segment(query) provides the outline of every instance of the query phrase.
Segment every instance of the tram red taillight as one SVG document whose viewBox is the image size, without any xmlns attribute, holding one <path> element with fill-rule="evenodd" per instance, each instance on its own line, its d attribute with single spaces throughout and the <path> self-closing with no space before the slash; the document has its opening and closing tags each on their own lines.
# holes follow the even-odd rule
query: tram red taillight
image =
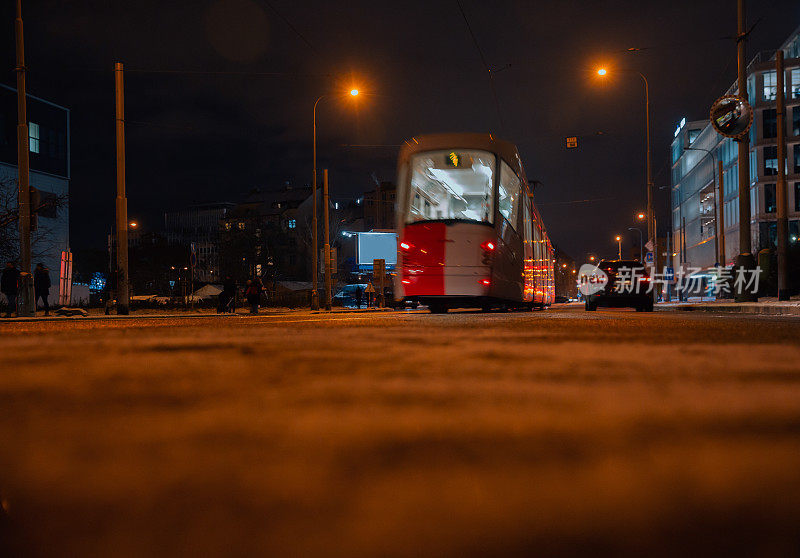
<svg viewBox="0 0 800 558">
<path fill-rule="evenodd" d="M 496 246 L 494 242 L 490 241 L 486 241 L 481 244 L 481 248 L 487 252 L 491 252 L 495 250 Z"/>
<path fill-rule="evenodd" d="M 489 279 L 483 279 L 478 282 L 483 285 L 488 286 L 492 283 L 491 282 Z"/>
<path fill-rule="evenodd" d="M 404 251 L 410 251 L 413 246 L 412 244 L 405 242 L 400 242 L 399 247 Z"/>
</svg>

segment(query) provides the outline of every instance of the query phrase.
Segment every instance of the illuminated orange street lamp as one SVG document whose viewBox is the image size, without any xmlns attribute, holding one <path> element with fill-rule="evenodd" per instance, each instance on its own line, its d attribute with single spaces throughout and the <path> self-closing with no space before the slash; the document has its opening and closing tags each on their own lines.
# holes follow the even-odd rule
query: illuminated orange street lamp
<svg viewBox="0 0 800 558">
<path fill-rule="evenodd" d="M 313 170 L 312 195 L 313 200 L 312 204 L 313 208 L 312 227 L 312 295 L 311 306 L 312 310 L 319 310 L 319 296 L 317 288 L 318 272 L 318 235 L 317 198 L 316 194 L 317 190 L 316 138 L 316 112 L 318 103 L 327 95 L 322 95 L 318 97 L 313 106 L 313 135 L 312 142 L 313 162 L 312 160 Z M 353 87 L 349 92 L 350 96 L 355 97 L 359 95 L 359 90 Z M 329 307 L 332 301 L 327 299 L 326 306 Z M 327 212 L 327 205 L 324 210 Z M 329 233 L 326 228 L 326 235 Z"/>
<path fill-rule="evenodd" d="M 134 221 L 133 221 L 129 223 L 129 227 L 133 229 L 137 228 L 138 227 L 138 223 Z"/>
<path fill-rule="evenodd" d="M 646 214 L 648 233 L 648 240 L 653 247 L 653 251 L 657 253 L 657 229 L 653 207 L 654 190 L 653 185 L 651 161 L 650 117 L 649 84 L 647 79 L 644 74 L 635 70 L 618 70 L 618 71 L 638 74 L 643 81 L 645 93 L 646 111 L 646 158 L 647 180 L 647 210 Z M 606 68 L 601 68 L 597 70 L 597 74 L 601 76 L 605 76 L 609 73 Z"/>
<path fill-rule="evenodd" d="M 618 243 L 618 259 L 621 260 L 622 260 L 621 242 L 622 238 L 621 236 L 617 235 L 615 238 L 615 239 Z"/>
</svg>

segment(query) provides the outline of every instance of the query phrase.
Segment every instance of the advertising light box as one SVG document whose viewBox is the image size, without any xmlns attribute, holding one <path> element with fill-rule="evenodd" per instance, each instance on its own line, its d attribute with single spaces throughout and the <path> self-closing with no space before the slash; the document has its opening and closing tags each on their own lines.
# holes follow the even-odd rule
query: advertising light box
<svg viewBox="0 0 800 558">
<path fill-rule="evenodd" d="M 396 233 L 384 233 L 362 232 L 357 234 L 357 259 L 359 267 L 372 267 L 373 260 L 378 259 L 384 259 L 386 263 L 386 268 L 395 268 L 397 261 L 397 237 Z"/>
</svg>

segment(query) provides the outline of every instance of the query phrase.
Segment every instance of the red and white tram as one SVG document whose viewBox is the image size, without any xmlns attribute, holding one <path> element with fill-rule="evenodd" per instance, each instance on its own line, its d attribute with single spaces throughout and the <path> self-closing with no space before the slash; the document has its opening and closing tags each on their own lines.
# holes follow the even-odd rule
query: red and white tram
<svg viewBox="0 0 800 558">
<path fill-rule="evenodd" d="M 450 308 L 463 307 L 498 308 L 545 308 L 554 302 L 553 250 L 542 221 L 533 203 L 532 192 L 515 145 L 486 134 L 461 133 L 419 136 L 407 141 L 399 154 L 397 188 L 398 272 L 395 279 L 395 298 L 428 305 L 432 313 L 446 312 Z"/>
</svg>

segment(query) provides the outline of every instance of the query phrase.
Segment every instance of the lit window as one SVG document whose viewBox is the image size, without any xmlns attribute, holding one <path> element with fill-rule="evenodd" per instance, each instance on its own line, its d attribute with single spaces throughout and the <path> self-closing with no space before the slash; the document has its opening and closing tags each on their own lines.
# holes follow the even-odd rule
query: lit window
<svg viewBox="0 0 800 558">
<path fill-rule="evenodd" d="M 776 99 L 777 93 L 777 76 L 775 71 L 764 72 L 763 77 L 764 82 L 763 89 L 763 101 L 771 101 Z"/>
<path fill-rule="evenodd" d="M 296 220 L 294 219 L 290 219 L 288 222 L 288 228 L 291 229 L 295 229 L 296 227 Z"/>
<path fill-rule="evenodd" d="M 693 144 L 696 139 L 700 134 L 701 130 L 699 129 L 690 129 L 687 134 L 688 142 L 689 145 Z"/>
<path fill-rule="evenodd" d="M 791 98 L 795 99 L 800 98 L 800 68 L 795 68 L 790 71 L 791 86 Z"/>
<path fill-rule="evenodd" d="M 516 229 L 518 210 L 520 199 L 520 181 L 512 169 L 503 161 L 501 165 L 498 206 L 500 212 L 511 224 L 512 228 Z"/>
<path fill-rule="evenodd" d="M 237 225 L 238 229 L 241 230 L 245 230 L 245 223 L 243 222 L 238 222 Z"/>
<path fill-rule="evenodd" d="M 765 213 L 776 213 L 776 184 L 765 184 L 764 187 Z"/>
<path fill-rule="evenodd" d="M 764 170 L 763 174 L 766 176 L 772 176 L 778 174 L 777 146 L 766 146 L 763 151 L 764 155 Z"/>
<path fill-rule="evenodd" d="M 40 134 L 39 125 L 33 122 L 29 122 L 29 151 L 33 153 L 40 153 Z"/>
</svg>

